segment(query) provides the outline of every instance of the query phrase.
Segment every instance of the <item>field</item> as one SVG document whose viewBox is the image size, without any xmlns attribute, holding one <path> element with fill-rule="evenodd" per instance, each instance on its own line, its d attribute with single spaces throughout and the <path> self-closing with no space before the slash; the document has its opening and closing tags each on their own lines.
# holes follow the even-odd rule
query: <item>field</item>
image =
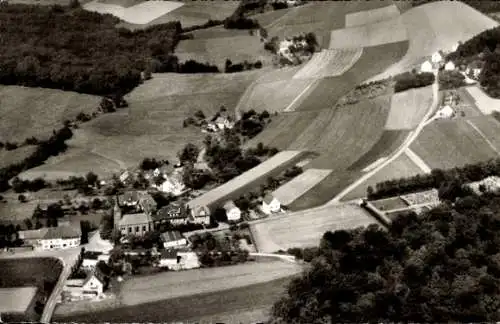
<svg viewBox="0 0 500 324">
<path fill-rule="evenodd" d="M 330 37 L 329 48 L 352 48 L 383 45 L 389 43 L 404 41 L 408 39 L 407 31 L 406 31 L 403 20 L 400 16 L 397 17 L 367 25 L 349 27 L 344 29 L 332 30 Z"/>
<path fill-rule="evenodd" d="M 24 203 L 19 202 L 16 195 L 15 199 L 8 199 L 4 197 L 5 202 L 0 202 L 0 213 L 1 217 L 0 219 L 0 223 L 5 222 L 10 222 L 22 224 L 23 220 L 27 218 L 31 218 L 35 209 L 38 204 L 38 200 L 31 200 Z M 30 195 L 25 194 L 26 197 Z"/>
<path fill-rule="evenodd" d="M 158 301 L 150 303 L 105 310 L 95 311 L 72 315 L 61 314 L 58 307 L 53 321 L 64 322 L 151 322 L 180 321 L 194 323 L 252 323 L 265 322 L 268 318 L 268 313 L 272 305 L 285 291 L 286 285 L 291 281 L 290 277 L 275 280 L 243 287 L 214 292 L 200 294 L 172 299 Z M 231 282 L 239 282 L 236 277 Z"/>
<path fill-rule="evenodd" d="M 237 198 L 246 192 L 253 189 L 266 182 L 269 176 L 275 176 L 279 174 L 283 171 L 294 165 L 304 158 L 304 153 L 300 151 L 282 151 L 248 171 L 210 191 L 192 200 L 188 203 L 190 207 L 200 206 L 217 207 L 217 205 L 222 205 L 225 201 Z"/>
<path fill-rule="evenodd" d="M 0 288 L 0 313 L 22 313 L 26 311 L 35 296 L 37 291 L 37 287 L 24 287 L 20 288 Z"/>
<path fill-rule="evenodd" d="M 247 31 L 244 35 L 238 35 L 225 37 L 211 38 L 206 39 L 202 38 L 189 39 L 180 41 L 175 51 L 175 55 L 179 58 L 180 61 L 195 60 L 199 62 L 206 62 L 218 66 L 220 71 L 224 71 L 226 59 L 231 60 L 234 64 L 246 61 L 253 63 L 260 60 L 265 65 L 269 65 L 273 62 L 271 53 L 265 50 L 258 35 L 250 36 Z"/>
<path fill-rule="evenodd" d="M 500 147 L 500 136 L 499 138 L 500 130 L 500 123 L 496 119 L 491 116 L 478 116 L 480 117 L 475 117 L 467 119 L 467 123 L 478 131 L 481 135 L 485 141 L 489 143 L 491 147 L 494 147 L 497 152 Z"/>
<path fill-rule="evenodd" d="M 82 5 L 85 10 L 96 12 L 103 14 L 111 14 L 129 23 L 136 24 L 146 24 L 166 14 L 183 6 L 183 2 L 169 1 L 146 1 L 132 6 L 126 7 L 117 4 L 107 3 L 103 3 L 96 0 Z"/>
<path fill-rule="evenodd" d="M 319 182 L 331 173 L 331 170 L 317 169 L 306 169 L 303 173 L 281 186 L 273 192 L 273 196 L 275 196 L 280 202 L 282 206 L 286 206 L 293 202 L 296 199 L 316 185 Z"/>
<path fill-rule="evenodd" d="M 284 250 L 294 247 L 302 247 L 317 246 L 323 234 L 327 231 L 331 231 L 343 229 L 352 229 L 361 226 L 366 226 L 377 221 L 363 209 L 357 205 L 351 204 L 341 204 L 328 206 L 306 211 L 288 214 L 283 217 L 278 217 L 267 219 L 266 221 L 251 225 L 251 229 L 259 252 L 274 252 L 280 249 Z"/>
<path fill-rule="evenodd" d="M 346 27 L 358 26 L 371 24 L 386 20 L 389 20 L 400 15 L 400 12 L 398 8 L 394 3 L 392 5 L 384 7 L 347 14 L 345 18 L 345 23 Z"/>
<path fill-rule="evenodd" d="M 490 114 L 495 111 L 500 111 L 500 99 L 495 99 L 490 97 L 486 94 L 479 88 L 475 86 L 465 88 L 465 90 L 473 99 L 475 104 L 478 108 L 483 114 Z"/>
<path fill-rule="evenodd" d="M 156 18 L 146 23 L 141 24 L 125 22 L 118 25 L 119 27 L 123 27 L 134 30 L 135 29 L 140 29 L 155 25 L 162 24 L 173 21 L 180 21 L 183 28 L 206 23 L 209 19 L 216 20 L 222 20 L 228 17 L 235 11 L 239 4 L 239 1 L 201 1 L 190 0 L 182 2 L 183 6 L 160 16 L 155 14 Z M 173 1 L 168 2 L 177 3 Z"/>
<path fill-rule="evenodd" d="M 36 146 L 29 145 L 27 146 L 23 146 L 17 149 L 9 151 L 5 149 L 1 149 L 0 152 L 0 168 L 16 163 L 20 162 L 31 155 L 35 150 Z"/>
<path fill-rule="evenodd" d="M 432 100 L 432 86 L 414 89 L 394 94 L 391 100 L 391 108 L 385 127 L 388 130 L 401 130 L 403 129 L 410 130 L 416 127 L 425 115 L 426 111 L 430 107 Z"/>
<path fill-rule="evenodd" d="M 415 142 L 413 142 L 410 148 L 426 162 L 431 169 L 438 168 L 446 169 L 482 161 L 498 156 L 497 152 L 492 147 L 490 142 L 486 141 L 482 134 L 482 131 L 478 132 L 465 118 L 452 121 L 436 121 L 426 126 Z"/>
<path fill-rule="evenodd" d="M 390 198 L 373 201 L 370 202 L 378 209 L 382 211 L 392 210 L 396 209 L 407 208 L 408 206 L 401 198 L 397 197 L 394 197 Z"/>
<path fill-rule="evenodd" d="M 422 58 L 426 57 L 439 50 L 449 50 L 459 41 L 465 41 L 477 34 L 485 30 L 497 26 L 497 22 L 475 10 L 463 3 L 456 1 L 438 1 L 413 8 L 401 14 L 402 24 L 406 30 L 409 41 L 409 49 L 405 56 L 398 62 L 382 73 L 372 79 L 378 79 L 385 78 L 406 71 L 410 70 L 417 64 L 422 63 Z"/>
<path fill-rule="evenodd" d="M 65 119 L 73 119 L 81 112 L 91 113 L 97 110 L 100 101 L 100 97 L 72 92 L 50 89 L 32 88 L 17 86 L 0 86 L 0 141 L 23 142 L 26 138 L 34 136 L 40 139 L 45 138 L 51 135 L 53 129 L 58 129 L 62 127 Z"/>
<path fill-rule="evenodd" d="M 315 53 L 311 60 L 306 63 L 304 67 L 293 76 L 294 79 L 303 78 L 322 78 L 330 76 L 338 76 L 350 69 L 361 56 L 363 52 L 362 48 L 353 48 L 349 49 L 345 49 L 323 50 L 319 53 Z"/>
<path fill-rule="evenodd" d="M 405 154 L 401 154 L 399 157 L 384 167 L 373 175 L 364 182 L 347 194 L 342 200 L 347 201 L 364 197 L 366 196 L 368 186 L 375 188 L 376 184 L 384 181 L 389 180 L 396 179 L 404 177 L 410 177 L 422 173 L 422 170 Z"/>
</svg>

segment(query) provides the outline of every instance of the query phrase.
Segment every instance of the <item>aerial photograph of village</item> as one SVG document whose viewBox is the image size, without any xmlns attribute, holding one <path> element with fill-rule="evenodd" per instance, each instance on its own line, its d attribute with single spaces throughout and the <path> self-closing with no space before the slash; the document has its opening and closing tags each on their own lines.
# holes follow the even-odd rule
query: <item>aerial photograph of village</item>
<svg viewBox="0 0 500 324">
<path fill-rule="evenodd" d="M 0 0 L 0 282 L 0 323 L 235 323 L 270 324 L 500 322 L 500 1 L 366 0 L 336 1 L 283 0 Z"/>
</svg>

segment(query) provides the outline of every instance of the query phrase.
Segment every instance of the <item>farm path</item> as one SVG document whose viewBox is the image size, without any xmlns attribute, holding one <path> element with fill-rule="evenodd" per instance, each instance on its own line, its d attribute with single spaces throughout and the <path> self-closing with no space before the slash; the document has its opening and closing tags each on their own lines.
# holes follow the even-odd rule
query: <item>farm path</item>
<svg viewBox="0 0 500 324">
<path fill-rule="evenodd" d="M 409 159 L 410 158 L 424 173 L 429 173 L 431 172 L 431 168 L 414 152 L 409 148 L 408 147 L 405 151 L 405 153 Z"/>
<path fill-rule="evenodd" d="M 479 134 L 492 149 L 493 151 L 497 153 L 497 155 L 500 155 L 500 153 L 487 137 L 485 135 L 471 120 L 467 120 L 467 124 L 468 124 Z"/>
<path fill-rule="evenodd" d="M 375 174 L 390 163 L 396 159 L 410 147 L 410 146 L 420 133 L 427 124 L 427 120 L 431 117 L 433 113 L 436 109 L 438 105 L 439 99 L 439 86 L 438 75 L 437 71 L 434 71 L 435 77 L 435 81 L 432 86 L 433 94 L 433 100 L 428 110 L 414 131 L 411 132 L 401 146 L 387 159 L 385 161 L 369 172 L 365 173 L 363 176 L 353 183 L 346 188 L 335 197 L 327 203 L 327 205 L 339 203 L 342 198 Z"/>
</svg>

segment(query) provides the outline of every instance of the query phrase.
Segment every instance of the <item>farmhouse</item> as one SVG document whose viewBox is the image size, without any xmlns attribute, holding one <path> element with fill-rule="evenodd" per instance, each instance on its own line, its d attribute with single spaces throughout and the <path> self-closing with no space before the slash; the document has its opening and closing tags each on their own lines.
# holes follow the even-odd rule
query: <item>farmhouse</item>
<svg viewBox="0 0 500 324">
<path fill-rule="evenodd" d="M 152 215 L 155 226 L 157 226 L 162 223 L 170 222 L 173 225 L 177 225 L 186 224 L 188 221 L 188 214 L 185 205 L 173 202 L 168 205 L 163 207 L 159 210 L 158 210 L 156 214 Z"/>
<path fill-rule="evenodd" d="M 218 116 L 215 121 L 215 125 L 220 129 L 222 130 L 227 128 L 228 129 L 232 129 L 234 125 L 233 124 L 227 117 L 223 116 Z"/>
<path fill-rule="evenodd" d="M 180 177 L 173 176 L 169 177 L 167 176 L 165 181 L 159 185 L 158 186 L 154 185 L 152 185 L 160 191 L 166 193 L 170 193 L 174 195 L 174 196 L 178 196 L 182 194 L 185 191 L 186 187 L 179 178 Z"/>
<path fill-rule="evenodd" d="M 177 271 L 198 268 L 201 266 L 197 255 L 195 252 L 187 251 L 182 251 L 167 250 L 163 251 L 159 260 L 159 267 L 165 267 L 171 270 Z"/>
<path fill-rule="evenodd" d="M 264 213 L 268 215 L 274 213 L 278 212 L 281 210 L 281 206 L 279 200 L 271 194 L 267 194 L 263 199 L 261 208 Z"/>
<path fill-rule="evenodd" d="M 131 234 L 141 236 L 150 231 L 153 230 L 153 223 L 154 223 L 152 218 L 149 214 L 145 213 L 136 213 L 132 214 L 124 214 L 118 222 L 118 228 L 123 235 Z"/>
<path fill-rule="evenodd" d="M 89 273 L 86 279 L 73 279 L 67 280 L 65 285 L 63 289 L 63 294 L 73 300 L 86 299 L 92 299 L 103 295 L 104 290 L 105 282 L 105 277 L 103 273 L 97 268 Z"/>
<path fill-rule="evenodd" d="M 496 176 L 490 176 L 480 181 L 472 182 L 466 185 L 468 187 L 472 190 L 473 190 L 475 194 L 480 195 L 483 193 L 494 193 L 500 190 L 500 177 Z"/>
<path fill-rule="evenodd" d="M 445 66 L 445 70 L 447 71 L 451 71 L 455 70 L 455 64 L 451 61 L 450 61 L 446 63 Z"/>
<path fill-rule="evenodd" d="M 19 238 L 23 240 L 26 245 L 31 245 L 36 250 L 46 250 L 61 249 L 74 248 L 79 246 L 81 242 L 81 230 L 66 225 L 55 227 L 46 227 L 35 230 L 19 231 Z"/>
<path fill-rule="evenodd" d="M 432 55 L 431 59 L 432 63 L 438 64 L 439 63 L 443 60 L 443 55 L 442 51 L 438 51 L 433 54 Z"/>
<path fill-rule="evenodd" d="M 429 73 L 433 71 L 433 67 L 431 62 L 427 61 L 426 61 L 421 65 L 420 69 L 421 73 Z"/>
<path fill-rule="evenodd" d="M 228 201 L 223 205 L 224 210 L 225 209 L 228 221 L 236 221 L 240 220 L 241 216 L 241 211 L 235 204 L 232 200 Z"/>
<path fill-rule="evenodd" d="M 179 231 L 168 231 L 164 233 L 161 236 L 165 249 L 173 248 L 184 247 L 187 245 L 187 239 L 183 237 Z"/>
<path fill-rule="evenodd" d="M 448 119 L 453 117 L 454 115 L 455 117 L 455 112 L 450 106 L 446 105 L 436 113 L 436 118 L 443 119 Z"/>
<path fill-rule="evenodd" d="M 196 206 L 190 210 L 189 220 L 194 223 L 200 224 L 204 224 L 206 225 L 210 223 L 210 210 L 208 207 L 204 206 Z"/>
<path fill-rule="evenodd" d="M 119 205 L 124 206 L 135 206 L 139 203 L 140 197 L 139 193 L 136 191 L 128 191 L 118 197 L 118 201 Z"/>
</svg>

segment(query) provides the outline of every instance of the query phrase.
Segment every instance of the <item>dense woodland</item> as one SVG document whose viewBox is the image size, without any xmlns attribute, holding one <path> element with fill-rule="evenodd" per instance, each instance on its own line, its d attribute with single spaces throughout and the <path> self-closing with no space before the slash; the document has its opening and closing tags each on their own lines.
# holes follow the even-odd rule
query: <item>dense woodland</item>
<svg viewBox="0 0 500 324">
<path fill-rule="evenodd" d="M 275 304 L 273 311 L 274 323 L 332 323 L 377 322 L 491 322 L 499 320 L 500 298 L 500 195 L 470 196 L 458 200 L 454 206 L 442 205 L 419 216 L 415 214 L 397 218 L 387 231 L 375 225 L 362 229 L 346 231 L 326 232 L 321 240 L 318 257 L 313 260 L 311 268 L 305 271 L 301 277 L 291 282 L 284 297 Z"/>
<path fill-rule="evenodd" d="M 470 182 L 479 181 L 487 177 L 500 175 L 500 159 L 493 159 L 488 161 L 467 165 L 446 170 L 436 169 L 432 170 L 430 174 L 419 174 L 413 177 L 390 180 L 378 183 L 375 188 L 368 186 L 367 193 L 369 199 L 379 199 L 428 189 L 437 188 L 441 199 L 450 199 L 459 196 L 467 195 L 469 192 L 463 188 L 463 185 Z"/>
<path fill-rule="evenodd" d="M 479 62 L 484 63 L 479 79 L 480 84 L 491 97 L 500 98 L 500 27 L 496 27 L 485 31 L 475 36 L 462 44 L 460 44 L 456 51 L 448 55 L 447 59 L 454 61 L 457 66 L 464 65 L 474 62 Z"/>
</svg>

